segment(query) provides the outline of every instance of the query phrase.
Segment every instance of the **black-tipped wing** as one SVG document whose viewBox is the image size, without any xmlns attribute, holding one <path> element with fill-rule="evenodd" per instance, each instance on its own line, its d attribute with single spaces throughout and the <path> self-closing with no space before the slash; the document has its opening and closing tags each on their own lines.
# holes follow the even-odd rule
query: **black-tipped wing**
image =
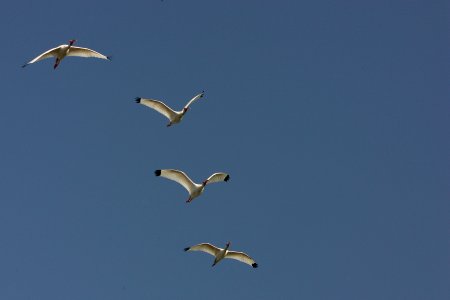
<svg viewBox="0 0 450 300">
<path fill-rule="evenodd" d="M 217 247 L 211 244 L 207 243 L 203 243 L 190 247 L 185 248 L 185 251 L 201 251 L 209 254 L 213 256 L 216 256 L 219 252 L 223 250 L 223 249 Z"/>
<path fill-rule="evenodd" d="M 220 173 L 215 173 L 210 176 L 206 181 L 206 184 L 214 183 L 218 182 L 227 181 L 231 178 L 230 177 L 229 175 L 225 173 L 222 173 L 218 172 Z"/>
<path fill-rule="evenodd" d="M 195 101 L 203 97 L 204 93 L 204 91 L 201 92 L 201 93 L 195 96 L 186 104 L 184 108 L 189 108 L 190 105 Z"/>
<path fill-rule="evenodd" d="M 30 61 L 22 66 L 23 67 L 25 67 L 30 64 L 34 63 L 38 61 L 52 57 L 55 57 L 59 49 L 60 48 L 66 45 L 62 45 L 57 47 L 56 47 L 49 50 L 41 54 Z"/>
<path fill-rule="evenodd" d="M 254 268 L 258 267 L 258 265 L 251 257 L 246 254 L 242 252 L 232 251 L 228 251 L 225 257 L 225 258 L 234 259 L 242 262 L 252 266 Z"/>
<path fill-rule="evenodd" d="M 191 193 L 195 190 L 195 185 L 193 181 L 183 172 L 178 170 L 170 169 L 166 169 L 164 170 L 156 170 L 155 173 L 156 176 L 160 176 L 174 181 L 180 184 Z"/>
<path fill-rule="evenodd" d="M 87 48 L 72 46 L 71 47 L 68 54 L 66 55 L 71 56 L 75 56 L 89 58 L 93 57 L 94 58 L 98 58 L 107 60 L 111 60 L 110 59 L 109 57 L 102 54 L 91 49 Z"/>
<path fill-rule="evenodd" d="M 155 110 L 163 115 L 170 120 L 172 120 L 177 116 L 176 112 L 169 107 L 164 103 L 158 100 L 151 99 L 137 98 L 136 97 L 136 102 L 151 108 Z"/>
</svg>

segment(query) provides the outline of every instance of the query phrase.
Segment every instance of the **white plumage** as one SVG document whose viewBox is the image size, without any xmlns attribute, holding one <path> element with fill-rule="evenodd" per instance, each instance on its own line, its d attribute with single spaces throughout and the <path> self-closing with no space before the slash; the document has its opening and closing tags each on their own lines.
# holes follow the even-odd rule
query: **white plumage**
<svg viewBox="0 0 450 300">
<path fill-rule="evenodd" d="M 194 182 L 183 172 L 179 170 L 169 169 L 164 170 L 156 170 L 155 173 L 156 176 L 160 176 L 174 181 L 182 185 L 189 193 L 189 197 L 186 202 L 190 202 L 197 197 L 203 192 L 206 185 L 212 183 L 224 181 L 228 181 L 231 177 L 225 173 L 214 173 L 208 178 L 201 183 L 203 184 L 198 184 Z"/>
<path fill-rule="evenodd" d="M 212 266 L 214 266 L 224 258 L 234 259 L 249 265 L 257 269 L 258 265 L 248 254 L 242 252 L 230 251 L 228 249 L 231 243 L 229 241 L 226 245 L 225 249 L 219 248 L 211 244 L 207 243 L 202 243 L 194 246 L 188 247 L 183 250 L 188 251 L 201 251 L 209 254 L 215 257 L 214 262 Z"/>
<path fill-rule="evenodd" d="M 102 54 L 93 50 L 87 48 L 72 46 L 77 40 L 69 40 L 69 44 L 61 45 L 45 52 L 41 54 L 27 63 L 21 67 L 25 67 L 28 65 L 39 61 L 45 59 L 52 57 L 56 58 L 54 66 L 54 69 L 56 69 L 61 61 L 63 59 L 67 56 L 76 56 L 89 58 L 90 57 L 98 58 L 103 59 L 110 60 L 110 57 Z"/>
<path fill-rule="evenodd" d="M 171 108 L 161 101 L 153 99 L 147 99 L 139 97 L 135 98 L 136 103 L 139 103 L 155 110 L 169 119 L 169 123 L 167 124 L 167 128 L 173 124 L 179 123 L 181 121 L 185 114 L 189 109 L 191 104 L 195 101 L 203 97 L 204 95 L 204 90 L 202 92 L 193 97 L 184 107 L 181 111 L 176 111 Z"/>
</svg>

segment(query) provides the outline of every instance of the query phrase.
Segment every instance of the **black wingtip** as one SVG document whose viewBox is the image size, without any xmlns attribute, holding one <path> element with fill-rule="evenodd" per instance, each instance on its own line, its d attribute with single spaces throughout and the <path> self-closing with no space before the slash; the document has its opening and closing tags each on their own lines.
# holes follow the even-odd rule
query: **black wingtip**
<svg viewBox="0 0 450 300">
<path fill-rule="evenodd" d="M 252 266 L 253 268 L 257 268 L 258 266 L 258 264 L 257 263 L 253 263 Z"/>
<path fill-rule="evenodd" d="M 155 174 L 156 176 L 160 176 L 161 174 L 161 170 L 155 170 Z"/>
<path fill-rule="evenodd" d="M 229 181 L 230 177 L 228 174 L 224 179 L 225 182 Z"/>
<path fill-rule="evenodd" d="M 20 67 L 24 68 L 29 64 L 25 64 Z"/>
<path fill-rule="evenodd" d="M 136 97 L 135 100 L 136 103 L 141 103 L 141 98 L 140 97 Z"/>
<path fill-rule="evenodd" d="M 188 251 L 190 248 L 191 247 L 188 247 L 184 248 L 184 251 Z"/>
<path fill-rule="evenodd" d="M 107 59 L 110 61 L 112 61 L 112 56 L 107 56 Z"/>
<path fill-rule="evenodd" d="M 204 89 L 201 93 L 201 96 L 199 97 L 203 97 L 205 92 Z"/>
</svg>

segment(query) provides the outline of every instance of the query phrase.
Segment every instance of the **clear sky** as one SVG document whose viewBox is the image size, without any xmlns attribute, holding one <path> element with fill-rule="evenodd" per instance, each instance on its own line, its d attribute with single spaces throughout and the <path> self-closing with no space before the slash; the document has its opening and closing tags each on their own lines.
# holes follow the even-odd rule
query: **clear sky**
<svg viewBox="0 0 450 300">
<path fill-rule="evenodd" d="M 0 299 L 16 300 L 107 299 L 365 299 L 449 299 L 450 293 L 450 39 L 449 1 L 324 1 L 158 1 L 17 1 L 2 2 L 0 13 L 1 54 L 0 171 Z M 187 193 L 179 184 L 153 176 L 154 169 L 183 169 L 197 182 L 219 170 L 231 174 L 230 182 L 212 185 L 188 206 Z M 96 59 L 66 58 L 55 71 L 51 59 L 21 69 L 21 65 L 48 49 L 64 43 L 77 38 L 77 44 L 114 57 L 112 62 Z M 249 253 L 261 266 L 256 269 L 229 259 L 212 268 L 213 257 L 199 252 L 185 253 L 182 248 L 206 241 L 221 247 L 231 240 L 231 249 Z M 159 99 L 178 109 L 203 89 L 206 97 L 194 104 L 180 125 L 166 128 L 167 119 L 148 108 L 134 103 L 135 96 Z"/>
</svg>

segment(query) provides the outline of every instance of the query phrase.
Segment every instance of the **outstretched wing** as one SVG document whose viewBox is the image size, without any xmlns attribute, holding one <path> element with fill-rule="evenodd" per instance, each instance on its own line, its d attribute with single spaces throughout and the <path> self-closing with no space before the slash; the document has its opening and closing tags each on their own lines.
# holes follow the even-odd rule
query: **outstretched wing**
<svg viewBox="0 0 450 300">
<path fill-rule="evenodd" d="M 180 184 L 186 189 L 187 189 L 190 194 L 194 191 L 195 187 L 195 185 L 193 181 L 183 172 L 178 170 L 170 169 L 166 169 L 164 170 L 156 170 L 155 173 L 156 176 L 160 176 L 174 181 Z"/>
<path fill-rule="evenodd" d="M 66 55 L 70 56 L 74 56 L 90 58 L 91 57 L 103 59 L 110 60 L 110 57 L 104 55 L 91 49 L 87 48 L 72 46 L 71 47 L 68 54 Z"/>
<path fill-rule="evenodd" d="M 228 251 L 225 257 L 225 258 L 234 259 L 242 262 L 252 266 L 253 268 L 257 268 L 258 266 L 258 265 L 251 257 L 246 254 L 242 252 L 232 251 Z"/>
<path fill-rule="evenodd" d="M 176 116 L 176 112 L 162 102 L 158 100 L 150 99 L 146 99 L 137 97 L 136 99 L 136 103 L 139 103 L 151 108 L 155 110 L 163 115 L 170 120 L 174 119 Z"/>
<path fill-rule="evenodd" d="M 204 91 L 201 92 L 201 93 L 195 96 L 186 104 L 184 108 L 186 109 L 189 108 L 190 105 L 195 101 L 203 97 L 204 93 Z"/>
<path fill-rule="evenodd" d="M 27 63 L 22 66 L 22 67 L 26 67 L 28 65 L 44 59 L 56 56 L 56 54 L 59 48 L 65 45 L 61 45 L 61 46 L 56 47 L 49 50 L 41 54 Z"/>
<path fill-rule="evenodd" d="M 225 182 L 229 180 L 230 178 L 230 176 L 228 174 L 224 173 L 214 173 L 206 180 L 206 184 L 214 183 L 219 182 L 225 181 Z"/>
<path fill-rule="evenodd" d="M 213 256 L 216 256 L 219 252 L 223 250 L 223 249 L 217 247 L 211 244 L 207 243 L 202 243 L 197 245 L 185 248 L 184 250 L 187 251 L 201 251 L 209 254 Z"/>
</svg>

